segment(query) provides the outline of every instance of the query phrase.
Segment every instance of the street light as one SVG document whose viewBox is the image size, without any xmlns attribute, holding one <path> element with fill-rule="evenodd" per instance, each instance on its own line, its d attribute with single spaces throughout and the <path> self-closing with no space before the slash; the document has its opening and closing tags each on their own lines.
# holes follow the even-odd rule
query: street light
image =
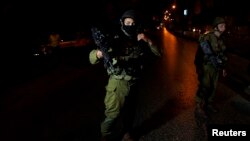
<svg viewBox="0 0 250 141">
<path fill-rule="evenodd" d="M 176 9 L 176 5 L 174 3 L 172 6 L 172 9 Z"/>
<path fill-rule="evenodd" d="M 186 16 L 188 15 L 188 10 L 186 9 L 184 9 L 184 14 L 183 12 L 184 16 Z"/>
</svg>

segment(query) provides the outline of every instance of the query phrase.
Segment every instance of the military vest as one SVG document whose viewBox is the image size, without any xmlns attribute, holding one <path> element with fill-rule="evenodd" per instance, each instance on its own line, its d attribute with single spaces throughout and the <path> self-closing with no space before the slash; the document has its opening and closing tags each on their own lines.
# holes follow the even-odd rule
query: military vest
<svg viewBox="0 0 250 141">
<path fill-rule="evenodd" d="M 110 52 L 111 58 L 112 58 L 115 71 L 115 75 L 122 75 L 139 76 L 143 68 L 144 60 L 144 56 L 147 52 L 147 48 L 148 48 L 146 43 L 142 41 L 138 41 L 134 39 L 132 39 L 125 37 L 121 36 L 117 36 L 113 45 L 112 46 L 112 51 Z"/>
</svg>

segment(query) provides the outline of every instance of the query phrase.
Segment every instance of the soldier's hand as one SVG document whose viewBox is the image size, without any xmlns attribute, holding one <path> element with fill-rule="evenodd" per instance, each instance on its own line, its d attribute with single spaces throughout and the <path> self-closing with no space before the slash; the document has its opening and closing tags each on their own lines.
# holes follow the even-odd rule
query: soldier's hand
<svg viewBox="0 0 250 141">
<path fill-rule="evenodd" d="M 150 45 L 152 45 L 152 41 L 143 33 L 141 33 L 137 35 L 137 39 L 138 41 L 142 40 L 146 42 Z"/>
<path fill-rule="evenodd" d="M 97 49 L 96 56 L 98 59 L 99 59 L 103 57 L 103 55 L 102 51 L 98 50 Z"/>
</svg>

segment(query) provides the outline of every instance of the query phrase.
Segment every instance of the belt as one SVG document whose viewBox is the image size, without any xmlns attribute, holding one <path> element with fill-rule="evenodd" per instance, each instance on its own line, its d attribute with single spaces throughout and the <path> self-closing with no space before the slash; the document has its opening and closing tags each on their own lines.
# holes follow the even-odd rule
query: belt
<svg viewBox="0 0 250 141">
<path fill-rule="evenodd" d="M 111 75 L 112 78 L 119 80 L 123 79 L 128 81 L 132 79 L 132 76 L 128 75 Z"/>
</svg>

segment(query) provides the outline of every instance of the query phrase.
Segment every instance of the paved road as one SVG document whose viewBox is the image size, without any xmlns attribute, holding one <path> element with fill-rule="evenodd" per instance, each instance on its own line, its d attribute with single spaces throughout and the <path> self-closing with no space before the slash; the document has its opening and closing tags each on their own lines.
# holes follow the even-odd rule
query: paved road
<svg viewBox="0 0 250 141">
<path fill-rule="evenodd" d="M 73 57 L 68 56 L 59 63 L 55 66 L 51 67 L 44 72 L 31 78 L 33 79 L 19 80 L 19 82 L 7 87 L 1 97 L 1 118 L 0 116 L 1 131 L 0 140 L 5 141 L 15 141 L 19 140 L 34 141 L 95 141 L 99 140 L 99 124 L 103 118 L 104 104 L 103 106 L 104 89 L 107 79 L 105 71 L 101 65 L 92 66 L 85 62 L 81 64 L 83 54 L 79 53 Z M 143 79 L 137 96 L 138 98 L 134 125 L 141 141 L 206 141 L 206 135 L 203 128 L 197 127 L 194 116 L 194 97 L 197 87 L 197 78 L 193 64 L 194 54 L 196 50 L 196 42 L 178 38 L 164 29 L 158 32 L 157 36 L 161 37 L 159 41 L 162 46 L 164 54 L 162 59 L 154 65 L 154 69 L 146 71 L 147 77 Z M 209 124 L 220 124 L 225 125 L 236 124 L 245 125 L 250 123 L 250 119 L 244 107 L 244 101 L 239 94 L 232 90 L 224 83 L 225 79 L 221 79 L 218 88 L 216 99 L 220 112 L 212 116 Z"/>
</svg>

